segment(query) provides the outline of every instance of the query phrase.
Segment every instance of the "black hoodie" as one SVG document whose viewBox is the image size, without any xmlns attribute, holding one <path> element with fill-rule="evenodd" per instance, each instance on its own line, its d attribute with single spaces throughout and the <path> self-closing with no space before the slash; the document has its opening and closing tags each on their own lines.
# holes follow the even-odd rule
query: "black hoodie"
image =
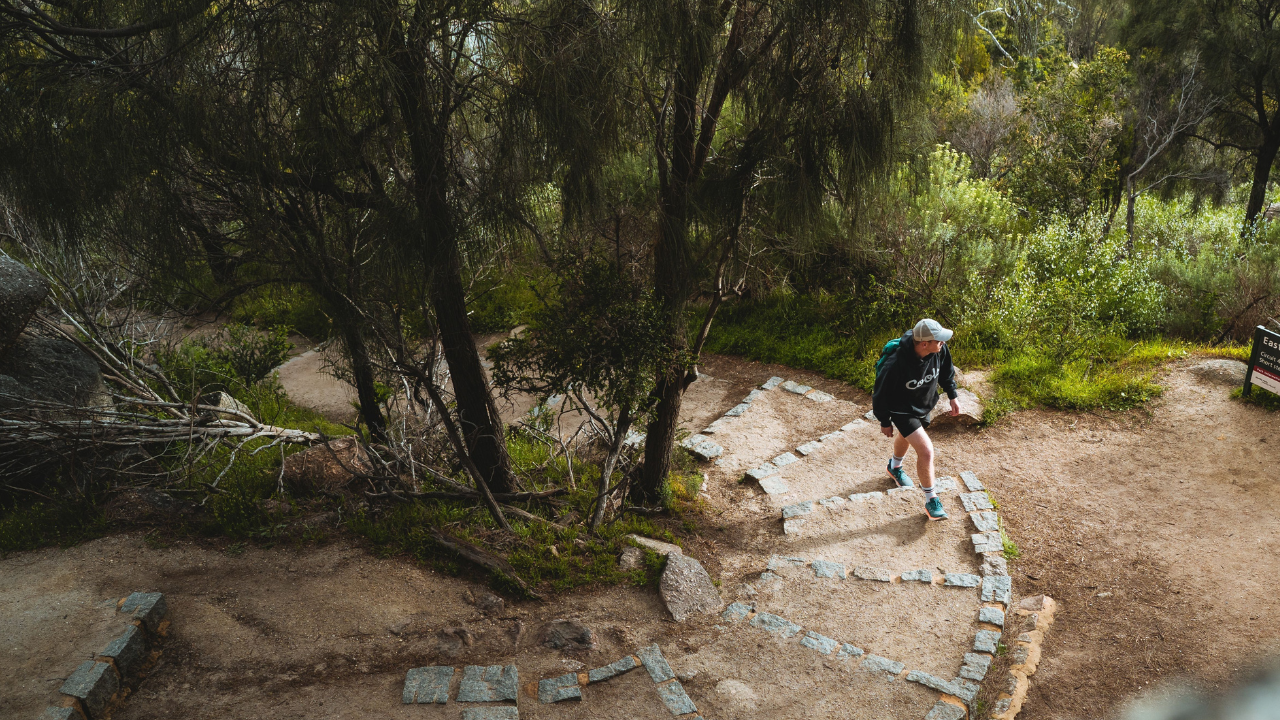
<svg viewBox="0 0 1280 720">
<path fill-rule="evenodd" d="M 952 400 L 957 397 L 954 370 L 948 346 L 944 343 L 939 352 L 920 358 L 915 351 L 912 331 L 907 331 L 902 337 L 897 351 L 889 356 L 877 374 L 873 396 L 873 412 L 883 428 L 891 425 L 891 415 L 902 415 L 920 418 L 926 418 L 937 403 L 939 385 Z"/>
</svg>

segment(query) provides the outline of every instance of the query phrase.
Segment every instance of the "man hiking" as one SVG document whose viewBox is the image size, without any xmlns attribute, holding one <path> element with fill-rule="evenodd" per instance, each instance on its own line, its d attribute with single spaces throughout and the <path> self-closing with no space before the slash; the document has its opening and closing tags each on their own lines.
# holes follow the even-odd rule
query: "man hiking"
<svg viewBox="0 0 1280 720">
<path fill-rule="evenodd" d="M 938 399 L 938 388 L 945 390 L 950 400 L 950 415 L 959 416 L 954 368 L 946 342 L 952 338 L 953 332 L 932 319 L 923 319 L 899 339 L 887 343 L 877 364 L 873 400 L 873 414 L 880 421 L 882 434 L 893 438 L 893 427 L 898 430 L 887 472 L 899 487 L 912 487 L 912 482 L 901 467 L 909 446 L 915 449 L 919 479 L 926 496 L 925 511 L 930 520 L 942 520 L 948 518 L 934 487 L 933 447 L 926 430 L 930 423 L 929 416 Z"/>
</svg>

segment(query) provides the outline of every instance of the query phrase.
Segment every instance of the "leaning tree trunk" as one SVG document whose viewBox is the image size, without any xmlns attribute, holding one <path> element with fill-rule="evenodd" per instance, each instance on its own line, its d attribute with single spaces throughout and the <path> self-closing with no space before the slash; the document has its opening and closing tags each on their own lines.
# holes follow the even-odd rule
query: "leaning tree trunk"
<svg viewBox="0 0 1280 720">
<path fill-rule="evenodd" d="M 1135 225 L 1135 209 L 1137 196 L 1134 191 L 1134 185 L 1132 176 L 1126 178 L 1126 182 L 1125 191 L 1127 199 L 1126 218 L 1126 242 L 1127 254 L 1132 258 L 1134 247 Z"/>
<path fill-rule="evenodd" d="M 363 320 L 359 314 L 347 306 L 347 300 L 339 294 L 321 291 L 321 295 L 335 308 L 340 333 L 349 358 L 359 406 L 360 417 L 368 428 L 373 441 L 381 443 L 386 441 L 386 424 L 378 402 L 373 367 L 369 357 L 367 343 L 362 328 Z"/>
<path fill-rule="evenodd" d="M 1280 149 L 1280 130 L 1276 130 L 1270 135 L 1266 137 L 1259 151 L 1253 177 L 1252 186 L 1246 211 L 1242 234 L 1248 230 L 1262 211 L 1265 200 L 1270 171 Z"/>
</svg>

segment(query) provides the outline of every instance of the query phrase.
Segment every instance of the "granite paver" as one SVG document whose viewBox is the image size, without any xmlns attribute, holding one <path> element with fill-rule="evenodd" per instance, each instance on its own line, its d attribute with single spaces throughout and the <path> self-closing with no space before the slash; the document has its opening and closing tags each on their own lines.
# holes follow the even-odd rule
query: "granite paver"
<svg viewBox="0 0 1280 720">
<path fill-rule="evenodd" d="M 901 674 L 906 667 L 903 663 L 891 660 L 877 655 L 867 654 L 861 664 L 862 669 L 873 672 L 882 671 L 895 676 Z"/>
<path fill-rule="evenodd" d="M 974 472 L 965 470 L 960 473 L 960 477 L 969 491 L 974 492 L 986 490 Z"/>
<path fill-rule="evenodd" d="M 839 645 L 838 641 L 809 630 L 801 640 L 802 645 L 826 655 L 831 654 Z"/>
<path fill-rule="evenodd" d="M 991 655 L 975 653 L 965 653 L 963 660 L 963 664 L 960 670 L 960 677 L 980 682 L 984 679 L 993 659 Z"/>
<path fill-rule="evenodd" d="M 979 630 L 975 635 L 975 639 L 973 649 L 979 652 L 996 654 L 1001 635 L 999 632 L 987 630 Z"/>
<path fill-rule="evenodd" d="M 891 582 L 892 578 L 892 573 L 888 570 L 883 568 L 865 567 L 855 567 L 853 572 L 855 576 L 861 579 L 885 582 Z"/>
<path fill-rule="evenodd" d="M 978 587 L 982 582 L 982 578 L 976 575 L 965 573 L 946 573 L 944 576 L 944 585 L 948 586 L 969 588 Z"/>
<path fill-rule="evenodd" d="M 998 608 L 984 607 L 979 610 L 979 621 L 988 623 L 1003 627 L 1005 620 L 1005 615 L 1004 611 Z"/>
<path fill-rule="evenodd" d="M 604 681 L 625 673 L 640 666 L 633 656 L 628 655 L 614 662 L 604 666 L 590 670 L 588 673 L 588 681 L 592 683 Z M 740 605 L 738 602 L 733 605 Z M 751 608 L 747 608 L 748 613 Z M 744 618 L 746 613 L 742 613 Z"/>
<path fill-rule="evenodd" d="M 459 702 L 486 702 L 513 701 L 517 699 L 518 691 L 518 671 L 515 665 L 503 666 L 499 665 L 483 666 L 470 665 L 465 667 L 457 698 Z"/>
<path fill-rule="evenodd" d="M 130 624 L 120 636 L 115 639 L 101 652 L 100 656 L 112 659 L 120 673 L 127 677 L 132 676 L 141 667 L 146 655 L 146 640 L 145 633 L 137 626 Z"/>
<path fill-rule="evenodd" d="M 903 582 L 913 581 L 927 583 L 932 583 L 933 575 L 929 569 L 906 570 L 900 575 Z"/>
<path fill-rule="evenodd" d="M 569 673 L 553 678 L 540 680 L 538 686 L 538 698 L 541 703 L 549 704 L 572 699 L 581 700 L 582 695 L 577 673 Z"/>
<path fill-rule="evenodd" d="M 677 716 L 695 712 L 698 710 L 679 682 L 671 682 L 657 685 L 657 691 L 663 703 L 672 714 Z"/>
<path fill-rule="evenodd" d="M 656 643 L 639 650 L 637 654 L 649 675 L 655 683 L 660 683 L 674 678 L 674 674 L 657 644 Z"/>
<path fill-rule="evenodd" d="M 1011 578 L 1007 575 L 991 575 L 984 578 L 982 584 L 982 602 L 999 602 L 1007 606 L 1011 603 Z"/>
<path fill-rule="evenodd" d="M 811 565 L 816 577 L 823 578 L 838 578 L 842 580 L 848 578 L 844 564 L 821 560 L 814 560 Z"/>
<path fill-rule="evenodd" d="M 91 717 L 100 716 L 106 705 L 119 689 L 120 685 L 117 673 L 108 663 L 89 660 L 82 663 L 64 682 L 58 691 L 78 699 Z"/>
<path fill-rule="evenodd" d="M 750 625 L 787 638 L 793 637 L 800 632 L 802 628 L 789 620 L 767 612 L 759 612 L 750 620 Z"/>
<path fill-rule="evenodd" d="M 994 508 L 986 492 L 970 492 L 968 493 L 961 493 L 959 496 L 966 512 L 972 512 L 982 510 L 993 510 Z"/>
<path fill-rule="evenodd" d="M 162 593 L 157 592 L 151 593 L 134 592 L 125 598 L 119 609 L 122 613 L 130 615 L 134 619 L 142 621 L 143 625 L 148 632 L 156 632 L 167 613 L 167 605 Z"/>
<path fill-rule="evenodd" d="M 451 680 L 455 672 L 455 668 L 442 666 L 428 666 L 424 667 L 413 668 L 407 671 L 402 698 L 403 704 L 423 704 L 432 703 L 443 704 L 447 702 Z"/>
</svg>

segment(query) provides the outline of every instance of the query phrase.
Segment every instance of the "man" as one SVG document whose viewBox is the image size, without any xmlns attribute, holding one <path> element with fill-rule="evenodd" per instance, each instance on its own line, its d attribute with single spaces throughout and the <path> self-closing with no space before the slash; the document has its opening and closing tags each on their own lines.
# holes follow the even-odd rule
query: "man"
<svg viewBox="0 0 1280 720">
<path fill-rule="evenodd" d="M 873 414 L 880 421 L 882 434 L 894 438 L 893 429 L 897 427 L 899 434 L 894 440 L 893 453 L 886 471 L 899 487 L 912 487 L 912 482 L 902 469 L 902 462 L 909 447 L 915 449 L 919 479 L 926 496 L 925 511 L 930 520 L 942 520 L 948 518 L 934 487 L 933 447 L 926 430 L 930 423 L 929 416 L 937 401 L 939 385 L 950 397 L 950 415 L 959 416 L 954 368 L 946 342 L 952 338 L 953 332 L 932 319 L 922 319 L 896 343 L 887 344 L 877 368 L 873 399 Z"/>
</svg>

